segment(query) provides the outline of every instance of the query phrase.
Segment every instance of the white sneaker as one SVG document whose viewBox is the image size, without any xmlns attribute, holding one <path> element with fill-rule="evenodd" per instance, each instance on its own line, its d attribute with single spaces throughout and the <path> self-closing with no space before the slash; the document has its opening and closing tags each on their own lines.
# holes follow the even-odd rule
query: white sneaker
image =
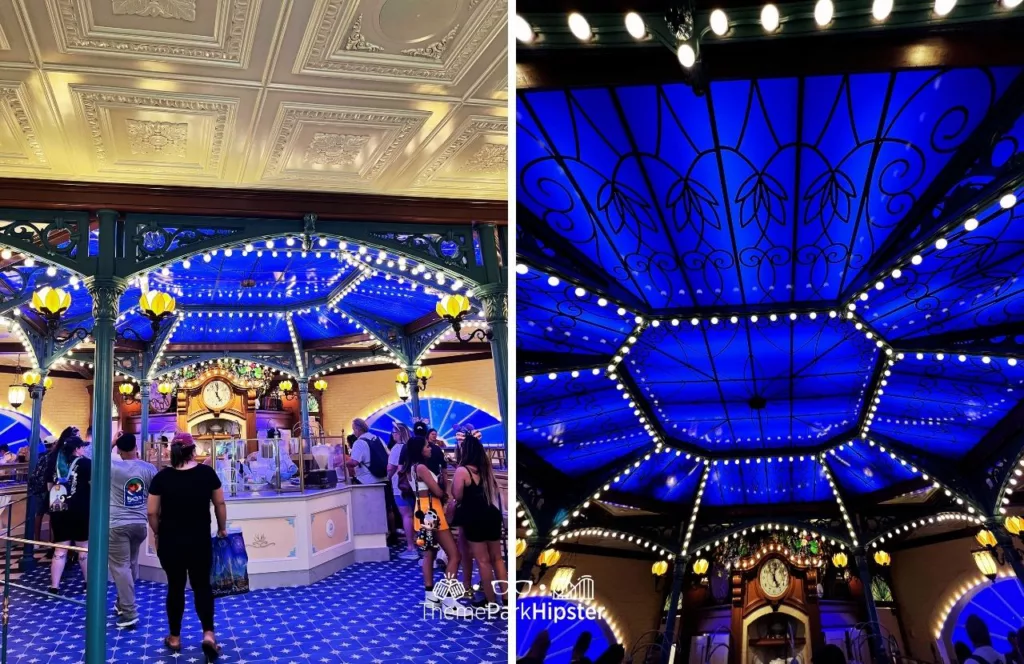
<svg viewBox="0 0 1024 664">
<path fill-rule="evenodd" d="M 418 560 L 420 556 L 417 550 L 409 550 L 407 549 L 398 555 L 398 558 L 402 560 Z"/>
<path fill-rule="evenodd" d="M 440 608 L 442 604 L 441 600 L 436 596 L 433 590 L 426 590 L 425 593 L 424 606 L 428 608 Z"/>
<path fill-rule="evenodd" d="M 460 603 L 456 599 L 449 597 L 444 597 L 440 602 L 446 617 L 461 618 L 470 618 L 474 616 L 474 612 L 468 607 Z"/>
</svg>

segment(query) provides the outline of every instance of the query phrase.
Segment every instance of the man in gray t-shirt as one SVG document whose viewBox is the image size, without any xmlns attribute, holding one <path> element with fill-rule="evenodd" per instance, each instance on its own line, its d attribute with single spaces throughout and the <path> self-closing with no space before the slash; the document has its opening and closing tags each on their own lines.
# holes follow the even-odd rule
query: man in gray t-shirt
<svg viewBox="0 0 1024 664">
<path fill-rule="evenodd" d="M 115 448 L 112 452 L 110 488 L 111 495 L 110 520 L 109 566 L 117 591 L 117 601 L 115 607 L 118 617 L 116 623 L 119 628 L 133 627 L 140 621 L 135 599 L 134 583 L 137 577 L 139 551 L 148 536 L 147 523 L 147 505 L 150 485 L 157 472 L 155 466 L 140 459 L 134 434 L 122 434 L 115 442 Z"/>
</svg>

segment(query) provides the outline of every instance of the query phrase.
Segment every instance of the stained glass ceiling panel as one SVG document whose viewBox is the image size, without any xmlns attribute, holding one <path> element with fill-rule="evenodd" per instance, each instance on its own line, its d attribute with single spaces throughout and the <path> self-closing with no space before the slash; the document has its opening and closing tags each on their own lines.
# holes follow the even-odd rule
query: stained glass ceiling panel
<svg viewBox="0 0 1024 664">
<path fill-rule="evenodd" d="M 872 325 L 888 338 L 905 340 L 912 346 L 912 340 L 949 332 L 958 332 L 973 328 L 998 325 L 1019 319 L 1024 310 L 1024 280 L 1019 279 L 1024 270 L 1024 205 L 1005 209 L 997 202 L 977 214 L 978 227 L 970 232 L 961 227 L 945 241 L 949 243 L 942 250 L 933 245 L 922 253 L 919 265 L 904 260 L 898 268 L 898 277 L 884 279 L 885 290 L 869 290 L 867 300 L 860 303 Z M 1014 193 L 1014 199 L 1024 200 L 1024 186 Z"/>
<path fill-rule="evenodd" d="M 397 278 L 382 274 L 362 282 L 357 289 L 345 297 L 345 303 L 383 319 L 406 325 L 433 312 L 440 296 L 431 289 L 428 293 L 423 287 L 412 287 L 408 281 L 399 282 Z"/>
<path fill-rule="evenodd" d="M 619 481 L 613 481 L 612 488 L 617 494 L 624 494 L 651 497 L 666 503 L 689 503 L 693 501 L 705 466 L 695 461 L 692 457 L 670 449 L 665 449 L 659 453 L 652 453 L 651 458 L 642 462 L 639 467 L 626 474 L 619 475 Z"/>
<path fill-rule="evenodd" d="M 1024 368 L 1014 360 L 992 359 L 969 355 L 907 354 L 904 360 L 896 364 L 885 388 L 871 431 L 883 434 L 892 439 L 946 458 L 963 458 L 1020 400 L 1024 383 Z"/>
<path fill-rule="evenodd" d="M 516 338 L 517 348 L 529 351 L 578 353 L 612 357 L 635 327 L 632 314 L 600 297 L 534 269 L 518 273 L 516 281 L 516 296 L 518 323 Z"/>
<path fill-rule="evenodd" d="M 579 476 L 632 456 L 637 450 L 653 446 L 650 437 L 638 422 L 633 409 L 610 380 L 599 371 L 597 376 L 590 372 L 581 372 L 575 378 L 566 373 L 553 380 L 545 376 L 518 378 L 517 383 L 517 443 L 530 448 L 558 470 L 572 476 Z"/>
<path fill-rule="evenodd" d="M 726 462 L 722 461 L 712 466 L 707 485 L 702 501 L 702 506 L 715 507 L 742 505 L 762 505 L 782 503 L 803 503 L 835 500 L 823 468 L 812 456 L 779 461 L 773 458 Z"/>
<path fill-rule="evenodd" d="M 518 95 L 519 201 L 601 268 L 657 310 L 693 306 L 769 304 L 831 300 L 862 279 L 861 271 L 1021 70 L 1009 67 L 988 69 L 912 70 L 890 73 L 712 82 L 706 95 L 698 97 L 685 84 L 607 89 L 526 92 Z"/>
<path fill-rule="evenodd" d="M 824 313 L 812 319 L 805 313 L 791 320 L 786 316 L 749 320 L 700 321 L 696 326 L 687 321 L 647 328 L 626 358 L 626 366 L 669 436 L 698 445 L 711 452 L 809 447 L 854 428 L 879 349 L 849 322 Z"/>
<path fill-rule="evenodd" d="M 212 316 L 204 315 L 187 316 L 177 328 L 171 341 L 176 344 L 201 343 L 217 344 L 234 343 L 285 343 L 291 341 L 286 321 L 281 317 L 270 314 L 261 316 L 257 314 L 250 318 L 247 314 L 228 312 L 216 312 Z"/>
<path fill-rule="evenodd" d="M 319 258 L 312 252 L 303 257 L 300 252 L 285 249 L 244 251 L 237 248 L 212 252 L 208 263 L 202 257 L 191 261 L 187 270 L 182 263 L 150 273 L 149 283 L 152 288 L 172 293 L 182 306 L 211 307 L 229 305 L 268 306 L 285 307 L 321 298 L 330 293 L 354 268 L 339 257 L 330 258 L 331 253 L 322 253 Z"/>
<path fill-rule="evenodd" d="M 832 473 L 846 494 L 860 495 L 874 492 L 919 477 L 910 468 L 894 458 L 888 453 L 881 452 L 876 446 L 872 446 L 865 442 L 859 441 L 833 450 L 828 455 L 827 462 Z"/>
</svg>

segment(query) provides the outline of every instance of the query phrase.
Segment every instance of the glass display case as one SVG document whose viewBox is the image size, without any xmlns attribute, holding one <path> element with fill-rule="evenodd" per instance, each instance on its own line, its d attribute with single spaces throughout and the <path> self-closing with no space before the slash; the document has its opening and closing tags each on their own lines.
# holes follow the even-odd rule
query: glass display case
<svg viewBox="0 0 1024 664">
<path fill-rule="evenodd" d="M 303 492 L 307 489 L 324 489 L 346 484 L 348 480 L 344 450 L 340 443 L 333 445 L 328 441 L 320 441 L 315 445 L 300 445 L 298 439 L 267 438 L 252 440 L 240 439 L 196 442 L 196 460 L 214 468 L 220 478 L 227 496 L 260 495 L 270 493 Z M 169 464 L 169 443 L 151 442 L 144 444 L 144 458 L 159 469 Z"/>
</svg>

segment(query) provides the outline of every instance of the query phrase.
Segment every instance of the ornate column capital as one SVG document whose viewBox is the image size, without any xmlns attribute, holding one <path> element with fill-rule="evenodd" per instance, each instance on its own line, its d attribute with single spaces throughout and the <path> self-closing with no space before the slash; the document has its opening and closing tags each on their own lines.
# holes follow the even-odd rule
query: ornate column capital
<svg viewBox="0 0 1024 664">
<path fill-rule="evenodd" d="M 117 277 L 95 277 L 86 281 L 87 287 L 93 298 L 93 316 L 95 320 L 106 319 L 116 319 L 118 314 L 119 300 L 126 290 L 127 284 L 125 279 Z"/>
<path fill-rule="evenodd" d="M 490 323 L 497 322 L 507 322 L 508 316 L 508 302 L 507 285 L 503 283 L 493 283 L 479 286 L 474 289 L 474 294 L 481 302 L 486 322 Z"/>
</svg>

